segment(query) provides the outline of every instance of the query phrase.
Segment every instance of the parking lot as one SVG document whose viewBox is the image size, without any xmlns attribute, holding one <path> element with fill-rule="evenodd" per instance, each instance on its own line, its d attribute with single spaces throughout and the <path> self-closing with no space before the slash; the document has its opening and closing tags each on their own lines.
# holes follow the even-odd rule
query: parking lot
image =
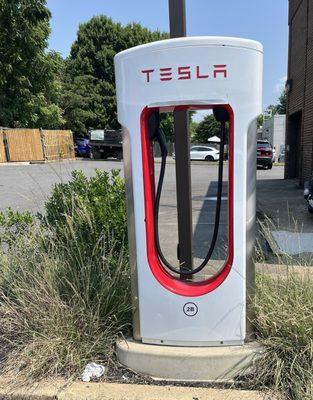
<svg viewBox="0 0 313 400">
<path fill-rule="evenodd" d="M 80 169 L 88 176 L 94 175 L 96 167 L 108 171 L 112 169 L 123 169 L 122 162 L 112 160 L 102 161 L 78 159 L 73 161 L 65 161 L 56 163 L 19 165 L 7 165 L 0 167 L 1 210 L 11 206 L 15 210 L 29 210 L 34 213 L 43 211 L 44 203 L 51 192 L 53 185 L 59 182 L 64 182 L 70 179 L 73 170 Z M 195 263 L 204 257 L 210 242 L 214 224 L 217 182 L 217 164 L 196 162 L 191 164 L 192 189 L 193 240 Z M 177 232 L 176 207 L 175 166 L 173 161 L 169 160 L 166 173 L 161 201 L 160 216 L 160 232 L 161 244 L 165 254 L 172 263 L 177 263 L 176 256 Z M 258 188 L 258 206 L 267 210 L 270 205 L 270 200 L 277 199 L 277 208 L 283 200 L 274 187 L 283 183 L 283 166 L 276 166 L 271 170 L 257 170 Z M 221 221 L 218 240 L 218 244 L 212 258 L 221 261 L 225 258 L 227 247 L 226 233 L 227 227 L 226 209 L 227 205 L 227 188 L 224 184 L 222 206 Z M 156 178 L 158 174 L 160 164 L 156 161 Z M 227 169 L 225 165 L 224 177 L 227 181 Z M 272 206 L 271 211 L 275 213 Z"/>
<path fill-rule="evenodd" d="M 29 210 L 36 212 L 43 209 L 43 205 L 45 200 L 51 191 L 53 185 L 59 182 L 64 182 L 70 179 L 71 172 L 78 169 L 82 170 L 88 177 L 94 174 L 96 167 L 108 171 L 112 169 L 118 169 L 123 170 L 123 164 L 119 161 L 109 160 L 105 161 L 77 159 L 73 160 L 53 163 L 41 164 L 0 164 L 0 179 L 1 199 L 0 210 L 10 206 L 16 210 Z M 216 176 L 217 165 L 197 162 L 192 164 L 193 195 L 198 196 L 205 195 L 211 182 Z M 163 201 L 165 204 L 168 200 L 172 200 L 175 189 L 174 185 L 175 179 L 175 166 L 173 162 L 169 162 L 167 166 L 166 180 L 164 186 Z M 259 183 L 264 180 L 279 180 L 283 178 L 283 166 L 275 166 L 271 171 L 267 170 L 257 170 L 257 177 L 261 191 L 263 186 Z M 156 169 L 158 173 L 158 163 L 156 163 Z"/>
</svg>

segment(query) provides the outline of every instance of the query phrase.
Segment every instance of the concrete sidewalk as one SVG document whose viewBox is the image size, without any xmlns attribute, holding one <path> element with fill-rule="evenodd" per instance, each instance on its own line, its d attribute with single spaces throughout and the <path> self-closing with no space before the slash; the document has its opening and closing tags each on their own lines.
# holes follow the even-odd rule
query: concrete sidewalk
<svg viewBox="0 0 313 400">
<path fill-rule="evenodd" d="M 257 210 L 259 214 L 266 216 L 270 219 L 277 229 L 294 231 L 313 232 L 313 216 L 307 212 L 307 205 L 303 197 L 303 189 L 299 187 L 298 180 L 288 179 L 290 180 L 278 179 L 263 179 L 257 181 Z"/>
<path fill-rule="evenodd" d="M 257 180 L 257 208 L 258 226 L 257 235 L 262 249 L 268 263 L 277 263 L 277 258 L 276 254 L 281 257 L 285 257 L 288 264 L 313 265 L 313 215 L 308 212 L 306 203 L 303 197 L 303 189 L 299 187 L 298 180 L 269 179 Z"/>
<path fill-rule="evenodd" d="M 12 387 L 12 382 L 4 379 L 0 379 L 0 399 L 3 400 L 107 400 L 275 400 L 273 396 L 268 394 L 255 391 L 224 389 L 214 389 L 190 387 L 146 385 L 122 384 L 101 382 L 99 383 L 89 383 L 77 382 L 67 385 L 66 381 L 61 380 L 41 383 L 28 387 Z"/>
</svg>

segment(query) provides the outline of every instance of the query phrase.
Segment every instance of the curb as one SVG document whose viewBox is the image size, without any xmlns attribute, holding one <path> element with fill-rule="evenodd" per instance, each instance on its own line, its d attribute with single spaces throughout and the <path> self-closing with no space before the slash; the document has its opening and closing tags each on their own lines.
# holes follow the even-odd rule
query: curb
<svg viewBox="0 0 313 400">
<path fill-rule="evenodd" d="M 76 161 L 76 158 L 65 158 L 67 159 L 63 159 L 47 160 L 38 160 L 30 161 L 29 163 L 32 165 L 38 165 L 54 163 L 63 162 L 67 162 Z"/>
<path fill-rule="evenodd" d="M 30 165 L 30 162 L 28 161 L 22 161 L 18 162 L 6 162 L 0 163 L 0 167 L 4 167 L 17 166 L 21 166 Z"/>
<path fill-rule="evenodd" d="M 91 383 L 75 382 L 68 386 L 66 381 L 59 380 L 48 382 L 44 382 L 25 387 L 17 386 L 12 387 L 12 381 L 0 380 L 0 399 L 3 400 L 274 400 L 273 397 L 265 393 L 254 391 L 227 389 L 220 389 L 168 386 L 143 385 L 110 383 L 103 382 L 97 383 Z"/>
</svg>

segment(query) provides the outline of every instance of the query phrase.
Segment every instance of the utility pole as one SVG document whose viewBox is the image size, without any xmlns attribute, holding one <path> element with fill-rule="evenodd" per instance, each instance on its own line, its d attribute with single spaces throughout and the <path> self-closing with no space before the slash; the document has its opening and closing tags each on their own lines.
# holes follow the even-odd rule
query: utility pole
<svg viewBox="0 0 313 400">
<path fill-rule="evenodd" d="M 174 131 L 175 153 L 176 175 L 177 212 L 178 224 L 178 256 L 180 267 L 186 269 L 193 269 L 192 241 L 192 236 L 193 232 L 192 219 L 191 184 L 190 167 L 190 149 L 188 125 L 189 125 L 187 110 L 174 111 Z M 170 38 L 186 37 L 186 15 L 185 0 L 169 0 L 169 11 L 170 33 Z M 182 273 L 181 279 L 187 278 Z"/>
</svg>

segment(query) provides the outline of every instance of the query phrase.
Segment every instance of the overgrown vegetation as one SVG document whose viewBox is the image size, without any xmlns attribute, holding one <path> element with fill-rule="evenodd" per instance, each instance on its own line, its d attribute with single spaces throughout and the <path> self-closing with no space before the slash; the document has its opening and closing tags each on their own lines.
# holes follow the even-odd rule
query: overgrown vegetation
<svg viewBox="0 0 313 400">
<path fill-rule="evenodd" d="M 259 341 L 265 346 L 266 352 L 264 358 L 260 360 L 256 374 L 256 383 L 264 387 L 271 387 L 284 394 L 288 400 L 312 400 L 313 396 L 313 277 L 311 272 L 298 273 L 294 270 L 289 270 L 285 276 L 270 277 L 264 274 L 258 276 L 256 288 L 255 307 L 256 320 L 255 325 Z"/>
<path fill-rule="evenodd" d="M 23 230 L 16 230 L 15 241 L 10 243 L 10 251 L 3 245 L 0 256 L 0 339 L 4 370 L 14 370 L 33 378 L 49 376 L 57 374 L 70 375 L 81 371 L 83 366 L 89 361 L 110 362 L 117 336 L 130 330 L 131 311 L 130 290 L 130 275 L 128 265 L 125 216 L 124 184 L 115 171 L 112 175 L 98 171 L 95 177 L 88 180 L 79 172 L 74 172 L 72 182 L 57 185 L 46 205 L 47 216 L 36 223 L 28 220 L 28 214 L 21 220 L 30 222 L 23 225 Z M 17 220 L 18 225 L 22 217 L 13 213 L 10 218 L 1 218 L 3 232 Z"/>
<path fill-rule="evenodd" d="M 23 212 L 13 211 L 12 208 L 8 208 L 0 213 L 0 228 L 1 226 L 0 235 L 0 246 L 6 244 L 9 248 L 16 242 L 16 238 L 28 231 L 30 226 L 34 224 L 34 218 L 30 212 Z"/>
<path fill-rule="evenodd" d="M 10 210 L 0 213 L 1 240 L 0 263 L 0 336 L 2 367 L 9 371 L 18 371 L 29 378 L 40 378 L 56 375 L 70 376 L 81 372 L 84 365 L 91 360 L 109 364 L 114 354 L 114 343 L 119 335 L 131 333 L 131 319 L 130 276 L 126 236 L 125 197 L 123 181 L 115 170 L 110 174 L 99 170 L 90 180 L 76 170 L 70 182 L 56 185 L 45 207 L 45 214 L 37 218 L 28 213 L 18 213 Z M 313 378 L 313 277 L 308 269 L 299 270 L 298 266 L 292 267 L 285 266 L 272 276 L 264 274 L 257 276 L 254 323 L 258 339 L 266 348 L 265 356 L 259 363 L 252 383 L 254 387 L 276 389 L 292 400 L 312 400 Z"/>
</svg>

